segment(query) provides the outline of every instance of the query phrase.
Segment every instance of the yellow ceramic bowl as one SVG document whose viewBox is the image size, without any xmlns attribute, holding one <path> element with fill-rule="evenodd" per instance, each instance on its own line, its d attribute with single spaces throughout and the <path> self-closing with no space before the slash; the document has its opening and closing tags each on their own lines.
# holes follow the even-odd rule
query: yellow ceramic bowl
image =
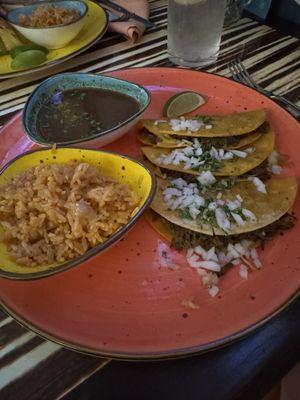
<svg viewBox="0 0 300 400">
<path fill-rule="evenodd" d="M 94 247 L 81 256 L 61 264 L 43 265 L 36 267 L 31 267 L 21 266 L 10 259 L 7 254 L 6 249 L 6 245 L 0 241 L 0 276 L 5 278 L 25 280 L 30 279 L 34 279 L 49 276 L 64 271 L 86 261 L 91 257 L 105 250 L 121 238 L 134 225 L 150 203 L 155 193 L 156 184 L 154 175 L 140 162 L 125 156 L 110 152 L 75 148 L 60 148 L 55 150 L 47 149 L 31 151 L 17 157 L 3 167 L 0 173 L 0 187 L 6 184 L 9 179 L 30 168 L 42 164 L 65 163 L 71 160 L 81 160 L 89 163 L 101 169 L 104 175 L 110 176 L 122 183 L 128 183 L 138 195 L 140 199 L 139 206 L 135 211 L 128 223 L 113 234 L 104 242 Z M 3 228 L 0 228 L 0 237 L 3 232 Z"/>
<path fill-rule="evenodd" d="M 47 55 L 47 59 L 44 63 L 32 68 L 26 68 L 14 70 L 11 67 L 12 58 L 9 54 L 0 56 L 0 79 L 18 76 L 50 68 L 71 58 L 76 56 L 84 51 L 99 40 L 104 34 L 107 28 L 108 22 L 106 13 L 100 5 L 90 0 L 85 0 L 88 7 L 88 12 L 85 18 L 83 27 L 79 34 L 69 43 L 65 46 L 59 49 L 51 49 Z"/>
<path fill-rule="evenodd" d="M 88 6 L 83 1 L 77 0 L 62 0 L 55 2 L 46 2 L 41 4 L 46 7 L 53 6 L 68 9 L 75 9 L 79 12 L 80 16 L 78 19 L 70 23 L 62 25 L 56 25 L 44 28 L 23 26 L 18 23 L 20 14 L 28 16 L 32 14 L 38 5 L 39 4 L 30 5 L 14 9 L 8 13 L 7 18 L 17 31 L 27 39 L 32 42 L 47 48 L 50 49 L 58 49 L 65 46 L 75 38 L 83 27 L 88 9 Z"/>
</svg>

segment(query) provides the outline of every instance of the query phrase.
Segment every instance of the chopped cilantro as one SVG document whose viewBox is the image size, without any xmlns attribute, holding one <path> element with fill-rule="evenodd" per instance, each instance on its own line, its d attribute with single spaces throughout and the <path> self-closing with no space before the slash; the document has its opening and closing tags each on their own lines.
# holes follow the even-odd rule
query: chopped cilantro
<svg viewBox="0 0 300 400">
<path fill-rule="evenodd" d="M 178 210 L 180 218 L 185 219 L 192 219 L 192 218 L 188 209 L 186 208 L 184 209 L 180 209 Z"/>
<path fill-rule="evenodd" d="M 229 207 L 227 207 L 229 206 L 225 204 L 223 207 L 223 209 L 227 215 L 231 215 L 231 211 Z"/>
<path fill-rule="evenodd" d="M 235 185 L 237 181 L 237 180 L 234 176 L 233 178 L 223 179 L 217 179 L 216 182 L 210 185 L 206 185 L 204 188 L 197 180 L 197 186 L 201 193 L 207 192 L 208 191 L 212 192 L 219 191 L 228 190 L 232 189 Z"/>
<path fill-rule="evenodd" d="M 211 117 L 207 115 L 203 115 L 200 114 L 196 115 L 196 118 L 206 124 L 210 124 L 212 121 L 212 117 Z"/>
<path fill-rule="evenodd" d="M 206 150 L 198 157 L 200 162 L 203 161 L 204 161 L 204 163 L 198 166 L 192 167 L 193 170 L 198 171 L 205 171 L 207 170 L 214 171 L 218 170 L 221 166 L 221 162 L 218 160 L 212 157 L 209 151 L 207 150 Z"/>
</svg>

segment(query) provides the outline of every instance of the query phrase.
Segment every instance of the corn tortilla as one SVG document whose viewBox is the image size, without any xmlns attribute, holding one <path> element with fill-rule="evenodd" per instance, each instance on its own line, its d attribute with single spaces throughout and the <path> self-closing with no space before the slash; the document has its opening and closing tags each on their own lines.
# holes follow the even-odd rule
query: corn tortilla
<svg viewBox="0 0 300 400">
<path fill-rule="evenodd" d="M 196 137 L 222 137 L 243 135 L 254 131 L 264 123 L 266 119 L 266 112 L 263 108 L 259 110 L 249 111 L 240 113 L 236 112 L 231 114 L 211 116 L 212 119 L 210 123 L 213 127 L 210 129 L 202 128 L 195 132 L 188 132 L 187 130 L 173 131 L 169 123 L 169 119 L 163 120 L 150 120 L 150 119 L 142 121 L 142 127 L 154 134 L 158 136 L 161 135 L 170 135 Z"/>
<path fill-rule="evenodd" d="M 240 234 L 253 231 L 264 227 L 271 224 L 276 221 L 287 212 L 288 212 L 294 203 L 297 191 L 297 181 L 295 177 L 288 177 L 284 178 L 272 178 L 265 183 L 267 194 L 258 192 L 254 184 L 249 181 L 239 181 L 234 187 L 227 191 L 223 191 L 222 200 L 235 200 L 237 195 L 241 196 L 243 200 L 242 207 L 248 209 L 254 213 L 257 219 L 255 222 L 248 221 L 243 225 L 232 224 L 230 232 L 230 235 Z M 157 191 L 151 206 L 154 211 L 170 222 L 190 230 L 208 235 L 229 235 L 219 228 L 205 224 L 201 224 L 198 220 L 184 219 L 180 218 L 179 213 L 175 210 L 170 210 L 168 205 L 164 202 L 163 190 L 170 185 L 171 180 L 157 178 Z"/>
<path fill-rule="evenodd" d="M 261 164 L 273 151 L 275 142 L 275 136 L 273 130 L 269 126 L 268 132 L 264 134 L 255 142 L 250 146 L 256 150 L 245 158 L 235 158 L 231 160 L 227 160 L 222 161 L 221 167 L 212 173 L 216 176 L 236 176 L 244 174 Z M 142 152 L 150 162 L 159 167 L 170 170 L 183 172 L 194 175 L 200 175 L 202 171 L 197 171 L 190 169 L 184 169 L 182 164 L 178 165 L 171 164 L 165 165 L 157 160 L 164 155 L 168 155 L 173 150 L 152 147 L 148 146 L 141 147 Z"/>
<path fill-rule="evenodd" d="M 152 134 L 146 131 L 141 130 L 137 132 L 137 137 L 140 142 L 146 145 L 161 148 L 183 148 L 189 146 L 188 142 L 176 137 L 175 135 L 158 135 Z M 264 133 L 260 131 L 259 127 L 257 130 L 252 133 L 244 135 L 240 135 L 237 143 L 232 145 L 227 145 L 223 147 L 226 149 L 238 149 L 242 147 L 246 146 L 254 142 L 260 138 Z M 154 138 L 155 142 L 152 142 Z M 212 140 L 212 146 L 213 144 L 213 138 Z"/>
</svg>

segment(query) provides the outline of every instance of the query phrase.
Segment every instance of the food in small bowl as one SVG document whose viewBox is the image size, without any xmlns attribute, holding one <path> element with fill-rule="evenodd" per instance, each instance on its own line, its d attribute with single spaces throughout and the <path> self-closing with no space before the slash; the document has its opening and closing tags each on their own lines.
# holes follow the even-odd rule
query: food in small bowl
<svg viewBox="0 0 300 400">
<path fill-rule="evenodd" d="M 36 88 L 26 103 L 23 115 L 23 123 L 25 132 L 31 140 L 40 145 L 47 146 L 54 144 L 59 145 L 73 145 L 94 148 L 106 145 L 119 138 L 127 132 L 145 112 L 150 102 L 150 93 L 140 85 L 112 77 L 81 73 L 64 73 L 49 78 Z"/>
<path fill-rule="evenodd" d="M 18 14 L 18 21 L 21 26 L 34 28 L 47 28 L 52 26 L 63 25 L 69 24 L 78 20 L 81 16 L 80 12 L 75 8 L 67 8 L 52 6 L 38 5 L 31 14 Z"/>
<path fill-rule="evenodd" d="M 42 4 L 34 4 L 14 9 L 7 14 L 7 18 L 14 28 L 27 39 L 35 43 L 50 49 L 56 49 L 64 47 L 75 38 L 83 27 L 88 9 L 87 5 L 82 0 L 62 0 L 53 2 L 46 2 Z"/>
<path fill-rule="evenodd" d="M 62 148 L 54 150 L 37 150 L 23 154 L 6 165 L 0 172 L 0 259 L 0 276 L 15 279 L 32 279 L 51 275 L 73 267 L 106 249 L 118 240 L 133 226 L 152 200 L 155 189 L 155 177 L 140 162 L 114 153 L 84 149 Z"/>
</svg>

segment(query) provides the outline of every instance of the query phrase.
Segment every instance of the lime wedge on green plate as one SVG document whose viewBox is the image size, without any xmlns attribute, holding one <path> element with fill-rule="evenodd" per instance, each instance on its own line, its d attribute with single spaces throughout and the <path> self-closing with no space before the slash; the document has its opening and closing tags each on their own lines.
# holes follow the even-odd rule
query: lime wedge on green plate
<svg viewBox="0 0 300 400">
<path fill-rule="evenodd" d="M 165 104 L 163 108 L 163 116 L 165 117 L 172 118 L 177 117 L 182 115 L 193 111 L 202 105 L 206 103 L 206 101 L 204 97 L 198 93 L 189 91 L 177 93 L 169 98 Z"/>
</svg>

